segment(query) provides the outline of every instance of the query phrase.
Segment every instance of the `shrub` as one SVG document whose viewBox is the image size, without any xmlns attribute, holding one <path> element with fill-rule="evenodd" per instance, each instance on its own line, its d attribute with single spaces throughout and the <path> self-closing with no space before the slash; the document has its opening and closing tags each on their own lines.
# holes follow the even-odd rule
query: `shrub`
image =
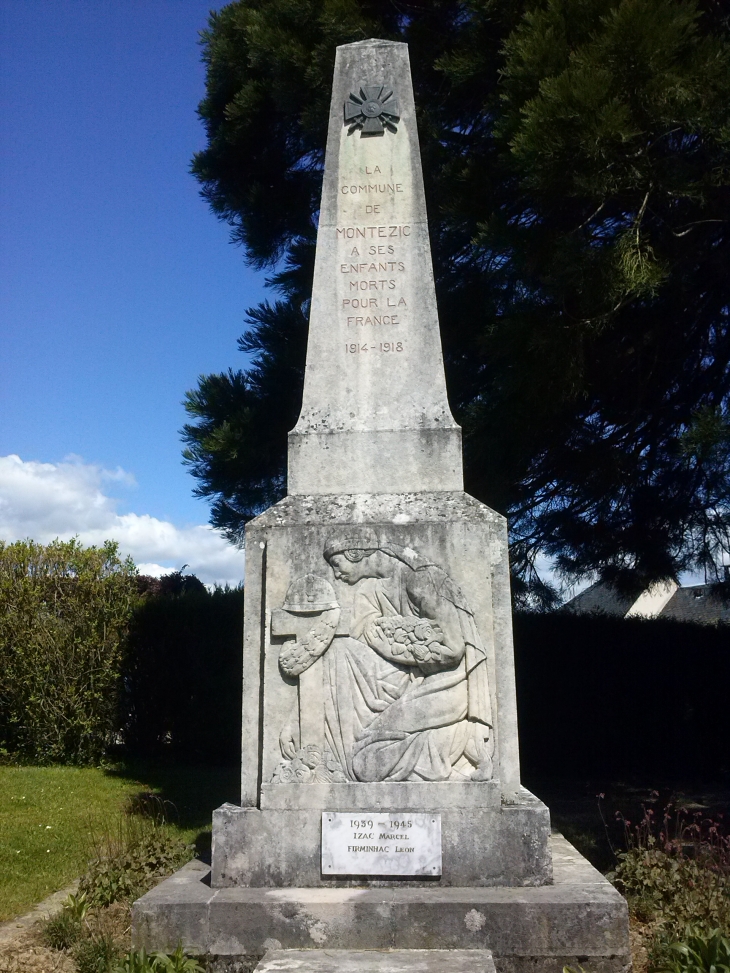
<svg viewBox="0 0 730 973">
<path fill-rule="evenodd" d="M 660 919 L 665 931 L 680 935 L 686 925 L 691 924 L 706 932 L 720 925 L 730 929 L 730 887 L 727 876 L 715 871 L 704 862 L 670 854 L 658 849 L 637 849 L 623 854 L 614 875 L 617 887 L 632 900 L 633 911 L 643 917 L 655 917 Z"/>
<path fill-rule="evenodd" d="M 709 932 L 716 927 L 730 928 L 730 836 L 725 836 L 721 824 L 697 812 L 691 815 L 684 808 L 676 809 L 670 803 L 659 818 L 651 808 L 645 808 L 642 820 L 633 829 L 629 822 L 624 821 L 627 850 L 618 854 L 618 865 L 610 877 L 614 883 L 632 902 L 635 909 L 660 920 L 665 931 L 679 932 L 689 925 L 701 932 Z"/>
<path fill-rule="evenodd" d="M 174 953 L 169 955 L 158 953 L 148 955 L 144 949 L 128 953 L 114 969 L 113 973 L 204 973 L 204 969 L 195 959 L 184 954 L 180 944 Z"/>
<path fill-rule="evenodd" d="M 45 546 L 29 541 L 0 545 L 0 747 L 13 757 L 41 763 L 57 762 L 90 763 L 101 757 L 112 735 L 123 641 L 136 597 L 135 568 L 130 559 L 120 559 L 116 543 L 85 548 L 75 540 L 55 541 Z"/>
<path fill-rule="evenodd" d="M 554 778 L 556 774 L 576 778 L 599 777 L 616 779 L 629 776 L 676 779 L 679 774 L 694 779 L 716 779 L 719 771 L 730 768 L 730 749 L 727 745 L 727 687 L 730 682 L 729 625 L 715 627 L 663 619 L 619 618 L 602 615 L 580 615 L 562 611 L 547 613 L 514 613 L 515 658 L 518 708 L 520 719 L 520 752 L 524 779 Z M 570 720 L 557 715 L 570 712 Z"/>
<path fill-rule="evenodd" d="M 628 820 L 624 822 L 627 850 L 618 854 L 618 865 L 609 877 L 628 900 L 631 913 L 640 921 L 653 923 L 655 931 L 647 947 L 651 969 L 668 973 L 710 973 L 711 965 L 701 965 L 711 955 L 721 956 L 727 942 L 718 931 L 730 929 L 730 837 L 724 834 L 720 823 L 697 813 L 691 815 L 684 809 L 668 805 L 661 817 L 645 807 L 642 820 L 633 828 Z M 722 966 L 718 966 L 715 973 L 721 973 Z"/>
<path fill-rule="evenodd" d="M 88 899 L 85 893 L 81 892 L 76 894 L 70 893 L 63 902 L 63 911 L 80 923 L 86 918 L 89 907 Z"/>
<path fill-rule="evenodd" d="M 121 952 L 116 940 L 108 934 L 90 936 L 79 941 L 73 949 L 73 956 L 77 969 L 77 973 L 111 973 L 115 968 L 120 958 Z"/>
</svg>

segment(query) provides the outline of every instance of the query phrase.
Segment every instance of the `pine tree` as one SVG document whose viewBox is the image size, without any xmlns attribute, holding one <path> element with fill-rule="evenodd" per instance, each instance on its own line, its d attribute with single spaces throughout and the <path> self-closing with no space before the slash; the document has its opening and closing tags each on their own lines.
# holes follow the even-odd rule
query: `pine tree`
<svg viewBox="0 0 730 973">
<path fill-rule="evenodd" d="M 209 141 L 192 166 L 214 211 L 229 224 L 253 266 L 275 268 L 271 283 L 282 299 L 251 310 L 241 348 L 254 356 L 248 370 L 205 378 L 188 397 L 187 456 L 202 495 L 213 497 L 213 522 L 238 538 L 245 520 L 284 492 L 286 436 L 298 413 L 334 46 L 374 35 L 410 43 L 447 377 L 453 411 L 464 427 L 467 490 L 510 517 L 515 565 L 529 591 L 550 599 L 533 568 L 540 553 L 554 557 L 567 578 L 594 573 L 633 588 L 700 564 L 712 571 L 727 548 L 730 489 L 730 326 L 730 221 L 730 49 L 727 18 L 720 4 L 666 0 L 473 0 L 413 3 L 239 0 L 213 15 L 204 43 L 209 88 L 200 109 Z"/>
</svg>

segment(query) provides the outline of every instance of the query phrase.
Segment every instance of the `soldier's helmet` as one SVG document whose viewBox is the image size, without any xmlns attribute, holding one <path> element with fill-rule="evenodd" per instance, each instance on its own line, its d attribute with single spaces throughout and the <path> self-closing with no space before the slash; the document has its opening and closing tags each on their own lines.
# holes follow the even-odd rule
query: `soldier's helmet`
<svg viewBox="0 0 730 973">
<path fill-rule="evenodd" d="M 283 605 L 284 609 L 293 613 L 314 613 L 332 609 L 339 607 L 333 587 L 326 579 L 312 574 L 308 574 L 295 580 L 289 587 Z"/>
</svg>

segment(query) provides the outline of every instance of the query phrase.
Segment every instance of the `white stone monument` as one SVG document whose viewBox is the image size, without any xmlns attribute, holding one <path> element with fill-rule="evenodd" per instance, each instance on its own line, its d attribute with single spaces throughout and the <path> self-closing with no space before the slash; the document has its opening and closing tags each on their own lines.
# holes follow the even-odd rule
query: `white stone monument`
<svg viewBox="0 0 730 973">
<path fill-rule="evenodd" d="M 551 840 L 548 808 L 520 785 L 506 521 L 463 492 L 460 430 L 451 415 L 446 394 L 412 86 L 406 45 L 371 39 L 337 50 L 318 237 L 302 412 L 289 438 L 289 495 L 247 526 L 241 805 L 225 805 L 214 813 L 211 886 L 200 883 L 201 865 L 191 866 L 135 904 L 135 938 L 156 948 L 175 931 L 188 947 L 233 960 L 271 947 L 492 949 L 498 970 L 554 969 L 578 956 L 589 957 L 608 973 L 628 963 L 626 912 L 622 898 L 562 839 Z"/>
</svg>

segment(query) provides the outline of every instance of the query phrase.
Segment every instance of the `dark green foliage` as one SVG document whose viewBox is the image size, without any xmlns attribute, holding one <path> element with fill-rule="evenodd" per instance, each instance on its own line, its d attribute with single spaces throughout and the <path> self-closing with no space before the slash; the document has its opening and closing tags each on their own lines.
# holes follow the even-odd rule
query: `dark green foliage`
<svg viewBox="0 0 730 973">
<path fill-rule="evenodd" d="M 235 761 L 239 756 L 243 590 L 218 589 L 210 593 L 197 577 L 176 572 L 159 579 L 138 577 L 131 561 L 119 559 L 116 544 L 109 542 L 101 548 L 86 548 L 74 541 L 53 543 L 45 547 L 29 541 L 0 547 L 0 751 L 13 758 L 38 762 L 86 763 L 99 761 L 120 731 L 130 753 L 158 756 L 162 749 L 184 760 Z"/>
<path fill-rule="evenodd" d="M 74 540 L 43 545 L 28 541 L 0 545 L 0 747 L 14 757 L 39 763 L 54 762 L 88 763 L 99 760 L 111 739 L 125 632 L 136 599 L 135 570 L 131 560 L 121 560 L 115 542 L 87 549 Z"/>
<path fill-rule="evenodd" d="M 687 924 L 694 924 L 705 932 L 709 932 L 720 924 L 725 928 L 730 928 L 730 877 L 709 867 L 706 862 L 670 855 L 658 849 L 631 851 L 623 854 L 615 873 L 615 883 L 623 894 L 636 899 L 635 910 L 645 917 L 660 915 L 673 934 L 680 935 Z"/>
<path fill-rule="evenodd" d="M 177 592 L 148 595 L 138 607 L 131 622 L 124 668 L 120 716 L 121 728 L 127 752 L 139 756 L 158 757 L 163 753 L 186 762 L 204 761 L 215 764 L 235 763 L 240 757 L 243 590 L 217 589 L 209 593 L 202 585 L 191 587 L 189 583 Z"/>
<path fill-rule="evenodd" d="M 402 3 L 353 0 L 239 0 L 213 15 L 203 43 L 209 83 L 200 110 L 209 141 L 192 166 L 214 211 L 229 223 L 253 266 L 272 266 L 284 256 L 271 282 L 284 299 L 252 311 L 242 348 L 254 357 L 247 371 L 206 377 L 188 398 L 187 457 L 203 495 L 213 498 L 212 521 L 238 537 L 244 520 L 284 492 L 286 437 L 299 409 L 315 227 L 335 45 L 375 35 L 410 44 L 448 382 L 453 410 L 464 427 L 467 489 L 512 518 L 514 562 L 528 594 L 537 552 L 556 556 L 566 575 L 597 571 L 621 584 L 641 586 L 693 563 L 713 567 L 726 537 L 730 471 L 729 184 L 730 62 L 726 9 L 703 0 L 446 0 Z M 536 584 L 531 594 L 549 599 L 550 592 Z"/>
<path fill-rule="evenodd" d="M 87 871 L 82 880 L 81 887 L 87 895 L 91 904 L 95 906 L 106 906 L 118 901 L 132 901 L 150 889 L 164 876 L 171 873 L 191 857 L 188 847 L 180 840 L 161 830 L 155 834 L 148 834 L 136 841 L 130 842 L 126 848 L 112 856 L 96 859 L 90 862 Z"/>
<path fill-rule="evenodd" d="M 285 491 L 286 461 L 281 445 L 298 417 L 296 390 L 301 390 L 306 349 L 307 318 L 301 301 L 293 299 L 248 310 L 249 331 L 238 341 L 241 351 L 253 353 L 256 365 L 246 374 L 230 370 L 226 375 L 208 375 L 201 379 L 198 389 L 187 393 L 185 405 L 189 415 L 199 420 L 196 425 L 187 425 L 185 459 L 200 484 L 195 491 L 196 495 L 211 497 L 214 522 L 233 538 L 240 537 L 243 523 L 256 513 L 279 500 Z M 247 471 L 246 491 L 230 493 L 228 479 L 232 466 Z"/>
<path fill-rule="evenodd" d="M 561 0 L 536 7 L 507 41 L 500 137 L 508 139 L 515 168 L 514 197 L 504 197 L 512 222 L 519 225 L 516 249 L 531 258 L 531 313 L 536 319 L 524 357 L 537 356 L 523 375 L 532 379 L 541 361 L 546 379 L 517 391 L 536 416 L 540 401 L 549 403 L 539 422 L 556 423 L 557 435 L 547 434 L 546 447 L 532 455 L 515 510 L 522 548 L 528 557 L 538 535 L 546 552 L 557 556 L 563 567 L 578 574 L 597 569 L 616 581 L 670 576 L 690 562 L 712 564 L 728 534 L 722 510 L 728 494 L 729 459 L 727 409 L 730 350 L 726 264 L 728 259 L 728 101 L 730 70 L 726 32 L 708 8 L 670 1 L 581 3 Z M 484 227 L 484 244 L 489 251 L 501 234 Z M 509 357 L 519 352 L 503 330 Z"/>
<path fill-rule="evenodd" d="M 110 973 L 204 973 L 204 968 L 196 959 L 185 955 L 180 944 L 174 953 L 168 955 L 163 953 L 147 954 L 145 950 L 135 950 L 128 952 Z"/>
<path fill-rule="evenodd" d="M 619 780 L 631 775 L 655 780 L 662 776 L 715 779 L 719 772 L 730 768 L 727 740 L 727 688 L 730 678 L 730 629 L 726 626 L 715 628 L 672 621 L 614 618 L 596 615 L 574 615 L 563 613 L 515 613 L 515 656 L 522 765 L 526 779 L 545 777 L 600 777 Z"/>
<path fill-rule="evenodd" d="M 730 835 L 724 834 L 723 820 L 707 816 L 702 810 L 691 814 L 684 808 L 669 804 L 662 813 L 643 805 L 643 818 L 636 826 L 616 815 L 623 822 L 626 850 L 619 853 L 617 867 L 608 877 L 627 898 L 631 915 L 651 931 L 647 944 L 649 967 L 655 973 L 729 973 L 730 943 L 722 934 L 730 929 Z"/>
</svg>

